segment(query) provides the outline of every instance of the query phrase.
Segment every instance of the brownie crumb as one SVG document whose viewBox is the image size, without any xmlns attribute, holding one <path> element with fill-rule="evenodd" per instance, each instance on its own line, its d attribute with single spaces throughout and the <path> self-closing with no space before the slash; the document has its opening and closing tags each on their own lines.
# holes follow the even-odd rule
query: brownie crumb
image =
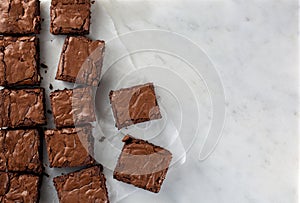
<svg viewBox="0 0 300 203">
<path fill-rule="evenodd" d="M 102 136 L 99 140 L 99 142 L 103 142 L 106 138 L 107 137 Z"/>
<path fill-rule="evenodd" d="M 47 70 L 44 71 L 46 75 L 47 71 Z"/>
<path fill-rule="evenodd" d="M 91 4 L 94 4 L 95 2 L 96 1 L 91 1 Z"/>
<path fill-rule="evenodd" d="M 50 91 L 51 90 L 53 90 L 53 87 L 51 83 L 49 86 Z"/>
<path fill-rule="evenodd" d="M 45 172 L 43 172 L 43 175 L 49 178 L 51 176 Z"/>
<path fill-rule="evenodd" d="M 48 67 L 46 64 L 42 63 L 41 64 L 41 68 L 47 69 Z"/>
<path fill-rule="evenodd" d="M 51 110 L 47 110 L 47 111 L 48 114 L 52 114 L 52 111 Z"/>
</svg>

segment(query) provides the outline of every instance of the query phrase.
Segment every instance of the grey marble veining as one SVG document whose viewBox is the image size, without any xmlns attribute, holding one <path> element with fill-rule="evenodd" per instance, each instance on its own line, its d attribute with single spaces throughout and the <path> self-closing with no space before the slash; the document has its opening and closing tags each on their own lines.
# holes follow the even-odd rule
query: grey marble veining
<svg viewBox="0 0 300 203">
<path fill-rule="evenodd" d="M 113 19 L 118 33 L 124 33 L 136 30 L 147 29 L 159 29 L 172 31 L 186 36 L 203 48 L 213 61 L 220 74 L 225 90 L 227 101 L 226 105 L 227 111 L 226 123 L 221 140 L 213 154 L 205 162 L 197 162 L 197 145 L 194 146 L 186 162 L 182 167 L 170 172 L 168 179 L 177 179 L 169 187 L 165 187 L 157 197 L 142 191 L 137 192 L 121 202 L 150 202 L 154 199 L 158 202 L 206 202 L 210 203 L 225 202 L 297 202 L 298 194 L 297 184 L 298 180 L 298 135 L 299 113 L 298 109 L 299 99 L 299 83 L 297 43 L 297 1 L 218 1 L 211 1 L 104 1 L 103 5 Z"/>
</svg>

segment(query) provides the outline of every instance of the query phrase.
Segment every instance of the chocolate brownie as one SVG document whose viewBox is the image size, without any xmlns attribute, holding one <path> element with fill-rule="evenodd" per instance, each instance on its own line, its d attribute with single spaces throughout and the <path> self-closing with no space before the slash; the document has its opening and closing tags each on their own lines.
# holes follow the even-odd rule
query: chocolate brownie
<svg viewBox="0 0 300 203">
<path fill-rule="evenodd" d="M 68 89 L 61 90 L 57 90 L 51 93 L 50 96 L 52 111 L 54 118 L 55 123 L 57 128 L 68 127 L 76 126 L 85 124 L 96 120 L 94 110 L 94 102 L 92 94 L 92 89 L 88 87 L 84 88 Z"/>
<path fill-rule="evenodd" d="M 0 130 L 0 171 L 28 172 L 32 172 L 34 173 L 41 174 L 42 170 L 40 137 L 37 130 Z"/>
<path fill-rule="evenodd" d="M 92 131 L 91 126 L 84 126 L 86 127 L 70 128 L 66 128 L 58 130 L 45 130 L 45 137 L 48 154 L 50 165 L 50 167 L 75 167 L 89 165 L 94 164 L 95 162 L 91 155 L 93 155 L 93 142 Z"/>
<path fill-rule="evenodd" d="M 0 0 L 0 34 L 7 35 L 16 35 L 37 34 L 40 32 L 40 4 L 39 0 Z"/>
<path fill-rule="evenodd" d="M 44 108 L 44 89 L 40 88 L 33 89 L 4 89 L 0 90 L 0 127 L 9 127 L 13 128 L 18 127 L 32 127 L 40 125 L 46 124 L 46 120 Z"/>
<path fill-rule="evenodd" d="M 161 118 L 160 110 L 157 101 L 155 93 L 153 83 L 146 83 L 148 84 L 139 85 L 128 88 L 120 89 L 116 91 L 111 91 L 109 95 L 116 124 L 116 128 L 120 129 L 134 124 Z"/>
<path fill-rule="evenodd" d="M 60 203 L 93 203 L 98 202 L 105 203 L 109 203 L 108 194 L 106 186 L 106 181 L 105 177 L 102 172 L 102 166 L 99 165 L 84 169 L 71 173 L 61 176 L 55 177 L 53 180 L 59 199 Z"/>
<path fill-rule="evenodd" d="M 40 77 L 38 69 L 39 57 L 39 42 L 38 38 L 34 36 L 26 37 L 6 37 L 0 36 L 0 86 L 5 86 L 28 85 L 39 85 L 40 81 Z"/>
<path fill-rule="evenodd" d="M 128 135 L 123 138 L 124 145 L 120 156 L 119 157 L 118 162 L 114 171 L 113 177 L 118 180 L 144 189 L 153 192 L 158 193 L 165 178 L 172 158 L 172 154 L 167 150 L 158 146 L 152 144 L 140 139 L 136 139 Z"/>
<path fill-rule="evenodd" d="M 35 175 L 27 174 L 8 173 L 4 172 L 0 172 L 0 202 L 7 203 L 38 203 L 39 201 L 39 193 L 40 177 Z"/>
<path fill-rule="evenodd" d="M 90 16 L 91 14 L 90 9 L 91 5 L 90 0 L 52 0 L 50 10 L 51 21 L 50 26 L 50 32 L 53 34 L 89 34 L 90 24 Z"/>
<path fill-rule="evenodd" d="M 56 79 L 65 81 L 70 82 L 96 86 L 99 84 L 102 65 L 105 42 L 100 40 L 94 41 L 86 37 L 80 36 L 68 36 L 65 40 L 59 63 L 57 72 Z"/>
</svg>

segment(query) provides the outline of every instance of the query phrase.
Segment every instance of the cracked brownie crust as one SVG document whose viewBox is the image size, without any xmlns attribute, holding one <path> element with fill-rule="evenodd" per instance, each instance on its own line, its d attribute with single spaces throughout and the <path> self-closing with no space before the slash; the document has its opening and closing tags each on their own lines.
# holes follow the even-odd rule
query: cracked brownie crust
<svg viewBox="0 0 300 203">
<path fill-rule="evenodd" d="M 115 118 L 116 126 L 119 129 L 138 123 L 162 118 L 161 117 L 160 110 L 157 101 L 155 93 L 153 83 L 146 83 L 148 84 L 139 85 L 128 88 L 125 88 L 114 91 L 111 91 L 109 95 L 114 117 Z"/>
<path fill-rule="evenodd" d="M 172 154 L 167 150 L 161 147 L 152 144 L 140 139 L 136 139 L 128 135 L 126 135 L 123 139 L 124 144 L 121 155 L 119 157 L 116 167 L 114 171 L 113 177 L 118 180 L 155 193 L 159 192 L 165 178 L 172 158 Z"/>
<path fill-rule="evenodd" d="M 55 177 L 53 180 L 55 187 L 57 191 L 60 203 L 83 203 L 81 202 L 88 203 L 93 203 L 98 202 L 105 203 L 109 203 L 108 194 L 106 186 L 106 181 L 105 177 L 102 172 L 102 166 L 99 165 L 88 168 L 61 176 Z"/>
<path fill-rule="evenodd" d="M 27 174 L 21 174 L 12 173 L 0 172 L 0 202 L 7 203 L 18 202 L 27 203 L 38 203 L 39 201 L 39 193 L 40 177 L 38 176 Z"/>
<path fill-rule="evenodd" d="M 28 172 L 32 172 L 34 173 L 41 174 L 42 170 L 40 141 L 40 137 L 37 130 L 0 130 L 0 171 Z"/>
<path fill-rule="evenodd" d="M 9 127 L 13 128 L 20 127 L 32 127 L 40 125 L 46 124 L 46 121 L 44 107 L 44 89 L 40 88 L 36 88 L 34 89 L 17 89 L 13 90 L 9 89 L 4 89 L 0 90 L 0 127 Z"/>
<path fill-rule="evenodd" d="M 85 88 L 68 89 L 62 90 L 57 90 L 51 93 L 50 96 L 51 103 L 54 120 L 57 128 L 78 126 L 92 122 L 96 120 L 94 110 L 94 103 L 92 95 L 92 90 L 89 86 Z"/>
<path fill-rule="evenodd" d="M 70 128 L 66 128 L 59 130 L 46 130 L 45 133 L 46 146 L 47 148 L 50 165 L 50 167 L 76 167 L 88 165 L 91 165 L 95 163 L 94 159 L 90 155 L 90 153 L 93 154 L 93 142 L 92 131 L 91 126 L 84 126 L 86 127 Z"/>
<path fill-rule="evenodd" d="M 50 10 L 50 15 L 51 19 L 50 26 L 50 32 L 53 34 L 89 34 L 90 22 L 90 14 L 91 16 L 90 9 L 91 5 L 90 0 L 52 0 Z"/>
<path fill-rule="evenodd" d="M 56 79 L 70 82 L 96 86 L 99 84 L 102 65 L 105 42 L 100 40 L 94 41 L 86 37 L 80 36 L 68 36 L 65 40 L 59 63 L 57 72 Z"/>
<path fill-rule="evenodd" d="M 0 85 L 3 86 L 29 85 L 39 85 L 40 81 L 40 77 L 38 69 L 39 55 L 39 51 L 38 47 L 39 42 L 37 37 L 33 36 L 29 37 L 0 37 Z"/>
<path fill-rule="evenodd" d="M 16 35 L 35 34 L 39 34 L 40 28 L 40 20 L 41 22 L 40 13 L 40 4 L 39 0 L 0 0 L 0 34 L 7 35 Z"/>
</svg>

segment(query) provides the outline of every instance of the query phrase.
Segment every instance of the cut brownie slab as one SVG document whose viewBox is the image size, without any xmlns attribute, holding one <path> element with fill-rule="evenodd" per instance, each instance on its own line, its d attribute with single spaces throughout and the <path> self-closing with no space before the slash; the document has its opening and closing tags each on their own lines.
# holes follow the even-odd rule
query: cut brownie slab
<svg viewBox="0 0 300 203">
<path fill-rule="evenodd" d="M 61 176 L 56 177 L 53 179 L 55 187 L 57 191 L 60 203 L 93 203 L 97 202 L 102 203 L 109 203 L 108 194 L 106 187 L 106 181 L 105 177 L 102 172 L 102 166 L 95 166 L 88 168 Z"/>
<path fill-rule="evenodd" d="M 22 203 L 38 203 L 39 201 L 39 193 L 40 177 L 35 175 L 26 174 L 22 174 L 22 175 L 16 173 L 12 173 L 0 172 L 0 202 L 7 203 L 17 203 L 15 202 Z"/>
<path fill-rule="evenodd" d="M 34 34 L 38 34 L 40 30 L 40 4 L 39 0 L 0 0 L 0 34 L 7 35 L 19 35 Z"/>
<path fill-rule="evenodd" d="M 64 81 L 89 85 L 96 86 L 99 84 L 101 71 L 102 67 L 103 55 L 105 44 L 105 42 L 100 40 L 93 41 L 87 37 L 79 36 L 68 36 L 65 40 L 59 63 L 57 72 L 56 79 Z"/>
<path fill-rule="evenodd" d="M 53 34 L 89 34 L 90 24 L 90 17 L 91 13 L 90 10 L 91 4 L 90 0 L 52 0 L 50 10 L 51 21 L 50 26 L 50 32 Z"/>
<path fill-rule="evenodd" d="M 59 130 L 45 130 L 45 137 L 48 154 L 50 165 L 50 167 L 76 167 L 95 164 L 95 162 L 91 155 L 93 155 L 93 142 L 92 131 L 91 126 L 84 126 L 86 127 L 70 128 L 66 128 Z"/>
<path fill-rule="evenodd" d="M 9 127 L 13 128 L 18 127 L 32 127 L 45 124 L 46 122 L 44 107 L 44 89 L 40 88 L 33 89 L 17 89 L 13 90 L 9 89 L 4 89 L 0 90 L 0 127 Z"/>
<path fill-rule="evenodd" d="M 38 50 L 39 43 L 38 42 L 38 38 L 34 36 L 28 37 L 0 37 L 0 86 L 5 86 L 28 85 L 39 85 L 40 79 L 38 68 L 39 55 Z"/>
<path fill-rule="evenodd" d="M 28 172 L 31 172 L 39 174 L 42 172 L 41 151 L 40 137 L 37 130 L 0 130 L 0 171 Z"/>
<path fill-rule="evenodd" d="M 116 91 L 111 91 L 109 97 L 110 97 L 110 101 L 115 119 L 117 129 L 120 129 L 134 124 L 161 118 L 161 116 L 154 89 L 153 83 L 149 83 L 141 85 L 135 86 L 128 88 L 120 89 Z"/>
<path fill-rule="evenodd" d="M 50 94 L 51 105 L 55 123 L 57 128 L 77 126 L 85 124 L 92 122 L 96 120 L 94 110 L 94 102 L 92 94 L 92 89 L 88 87 L 84 88 L 69 89 L 61 90 L 56 90 Z"/>
<path fill-rule="evenodd" d="M 172 154 L 167 150 L 158 146 L 152 144 L 140 139 L 136 139 L 128 135 L 123 138 L 124 145 L 122 151 L 115 169 L 113 177 L 118 180 L 144 189 L 153 192 L 158 193 L 165 178 L 172 158 Z"/>
</svg>

